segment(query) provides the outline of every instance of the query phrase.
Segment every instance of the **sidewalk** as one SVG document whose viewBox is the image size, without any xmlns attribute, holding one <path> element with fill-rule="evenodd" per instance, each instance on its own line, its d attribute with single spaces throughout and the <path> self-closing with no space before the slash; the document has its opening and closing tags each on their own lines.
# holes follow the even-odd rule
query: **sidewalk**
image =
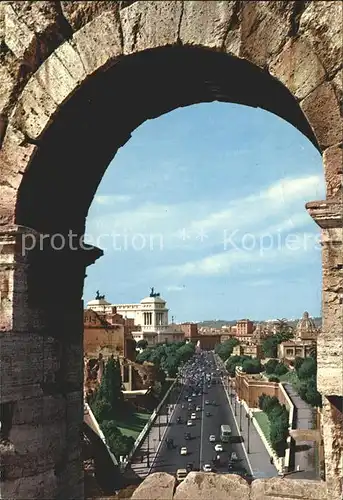
<svg viewBox="0 0 343 500">
<path fill-rule="evenodd" d="M 130 465 L 132 471 L 143 479 L 149 474 L 151 470 L 168 426 L 168 425 L 174 412 L 179 395 L 182 393 L 182 388 L 180 388 L 181 392 L 174 393 L 173 397 L 173 403 L 171 404 L 167 402 L 161 409 L 152 426 L 146 436 L 141 446 L 132 459 Z"/>
<path fill-rule="evenodd" d="M 316 452 L 316 443 L 313 441 L 296 441 L 294 449 L 295 450 L 294 457 L 294 469 L 299 471 L 296 475 L 297 478 L 302 479 L 318 479 L 318 471 Z M 313 411 L 312 407 L 300 398 L 300 397 L 293 387 L 289 384 L 285 384 L 285 388 L 295 408 L 296 420 L 296 429 L 306 429 L 304 430 L 312 429 Z"/>
</svg>

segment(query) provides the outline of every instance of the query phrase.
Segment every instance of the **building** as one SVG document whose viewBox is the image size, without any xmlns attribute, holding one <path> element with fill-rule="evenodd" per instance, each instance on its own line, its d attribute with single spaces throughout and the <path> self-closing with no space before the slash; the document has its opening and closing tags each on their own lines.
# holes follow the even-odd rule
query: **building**
<svg viewBox="0 0 343 500">
<path fill-rule="evenodd" d="M 294 339 L 281 343 L 278 347 L 278 358 L 284 360 L 292 361 L 297 357 L 305 358 L 310 356 L 316 348 L 317 338 L 319 332 L 312 318 L 310 318 L 308 312 L 304 312 L 302 317 L 298 322 L 295 331 Z"/>
<path fill-rule="evenodd" d="M 87 309 L 91 309 L 105 316 L 106 318 L 114 314 L 119 314 L 124 318 L 127 332 L 127 334 L 131 334 L 133 338 L 136 342 L 143 340 L 147 341 L 149 346 L 167 342 L 178 342 L 184 340 L 184 333 L 179 325 L 169 324 L 168 319 L 168 309 L 165 301 L 159 294 L 154 292 L 152 287 L 150 295 L 142 299 L 140 303 L 132 304 L 111 304 L 105 300 L 104 296 L 100 296 L 98 292 L 96 298 L 87 304 Z"/>
<path fill-rule="evenodd" d="M 135 359 L 135 344 L 132 335 L 125 332 L 125 321 L 121 315 L 113 313 L 111 323 L 106 320 L 100 313 L 90 309 L 84 310 L 84 354 L 90 357 L 98 357 L 100 352 L 106 357 L 112 355 L 123 356 L 131 359 Z"/>
<path fill-rule="evenodd" d="M 180 324 L 180 327 L 184 334 L 184 337 L 189 339 L 193 338 L 198 337 L 199 334 L 198 329 L 198 325 L 199 324 L 195 323 L 187 322 L 189 323 L 184 323 Z"/>
</svg>

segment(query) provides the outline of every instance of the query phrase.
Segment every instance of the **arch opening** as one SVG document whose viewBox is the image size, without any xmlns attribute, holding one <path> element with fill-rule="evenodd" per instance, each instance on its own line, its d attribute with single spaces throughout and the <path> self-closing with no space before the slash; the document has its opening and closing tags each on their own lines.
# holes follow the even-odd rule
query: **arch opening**
<svg viewBox="0 0 343 500">
<path fill-rule="evenodd" d="M 269 74 L 245 60 L 205 49 L 178 47 L 166 47 L 147 51 L 126 57 L 105 71 L 89 79 L 65 104 L 60 110 L 38 144 L 38 149 L 19 188 L 16 211 L 16 223 L 43 233 L 65 233 L 71 229 L 78 234 L 83 234 L 88 210 L 99 183 L 108 165 L 118 149 L 127 142 L 132 131 L 145 121 L 157 117 L 174 109 L 202 102 L 222 101 L 262 108 L 283 118 L 297 128 L 319 149 L 315 136 L 296 100 L 286 88 Z"/>
</svg>

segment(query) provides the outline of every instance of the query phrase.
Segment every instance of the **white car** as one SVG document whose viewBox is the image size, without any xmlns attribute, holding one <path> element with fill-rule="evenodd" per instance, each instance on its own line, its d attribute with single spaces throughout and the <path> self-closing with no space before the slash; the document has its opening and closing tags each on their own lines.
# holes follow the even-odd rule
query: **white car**
<svg viewBox="0 0 343 500">
<path fill-rule="evenodd" d="M 191 421 L 192 420 L 196 419 L 196 413 L 192 413 L 190 419 L 191 417 Z"/>
<path fill-rule="evenodd" d="M 238 457 L 236 453 L 237 452 L 232 451 L 234 452 L 231 452 L 230 460 L 233 461 L 238 461 Z"/>
<path fill-rule="evenodd" d="M 223 446 L 220 444 L 216 444 L 214 448 L 215 451 L 218 452 L 223 452 Z"/>
<path fill-rule="evenodd" d="M 192 426 L 193 424 L 192 420 L 188 420 L 187 422 L 187 426 Z"/>
<path fill-rule="evenodd" d="M 190 396 L 188 399 L 188 402 L 192 402 L 192 398 Z"/>
<path fill-rule="evenodd" d="M 197 406 L 196 407 L 196 411 L 201 411 L 201 407 L 199 405 Z"/>
<path fill-rule="evenodd" d="M 205 400 L 205 405 L 209 405 L 210 403 L 210 401 L 209 400 Z"/>
<path fill-rule="evenodd" d="M 212 468 L 210 464 L 204 464 L 203 469 L 204 472 L 212 472 Z"/>
<path fill-rule="evenodd" d="M 215 442 L 216 440 L 216 439 L 215 435 L 210 435 L 209 438 L 210 443 L 211 442 Z"/>
<path fill-rule="evenodd" d="M 187 447 L 181 447 L 180 454 L 183 455 L 187 455 L 188 451 L 187 452 Z"/>
</svg>

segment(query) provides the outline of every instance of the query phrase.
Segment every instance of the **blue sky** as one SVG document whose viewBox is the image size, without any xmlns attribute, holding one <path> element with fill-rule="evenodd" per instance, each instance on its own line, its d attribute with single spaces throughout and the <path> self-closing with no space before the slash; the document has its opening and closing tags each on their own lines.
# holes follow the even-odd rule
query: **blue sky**
<svg viewBox="0 0 343 500">
<path fill-rule="evenodd" d="M 86 241 L 104 249 L 105 255 L 88 269 L 84 293 L 84 301 L 92 300 L 98 288 L 112 304 L 136 302 L 149 294 L 151 285 L 166 299 L 175 321 L 201 321 L 207 319 L 233 319 L 248 317 L 255 320 L 285 317 L 299 317 L 305 309 L 313 316 L 320 315 L 321 302 L 321 260 L 319 238 L 321 233 L 304 208 L 306 202 L 325 198 L 324 182 L 321 156 L 308 139 L 290 124 L 266 111 L 233 104 L 207 103 L 178 109 L 156 119 L 147 121 L 134 131 L 130 140 L 116 155 L 103 178 L 88 214 Z"/>
</svg>

